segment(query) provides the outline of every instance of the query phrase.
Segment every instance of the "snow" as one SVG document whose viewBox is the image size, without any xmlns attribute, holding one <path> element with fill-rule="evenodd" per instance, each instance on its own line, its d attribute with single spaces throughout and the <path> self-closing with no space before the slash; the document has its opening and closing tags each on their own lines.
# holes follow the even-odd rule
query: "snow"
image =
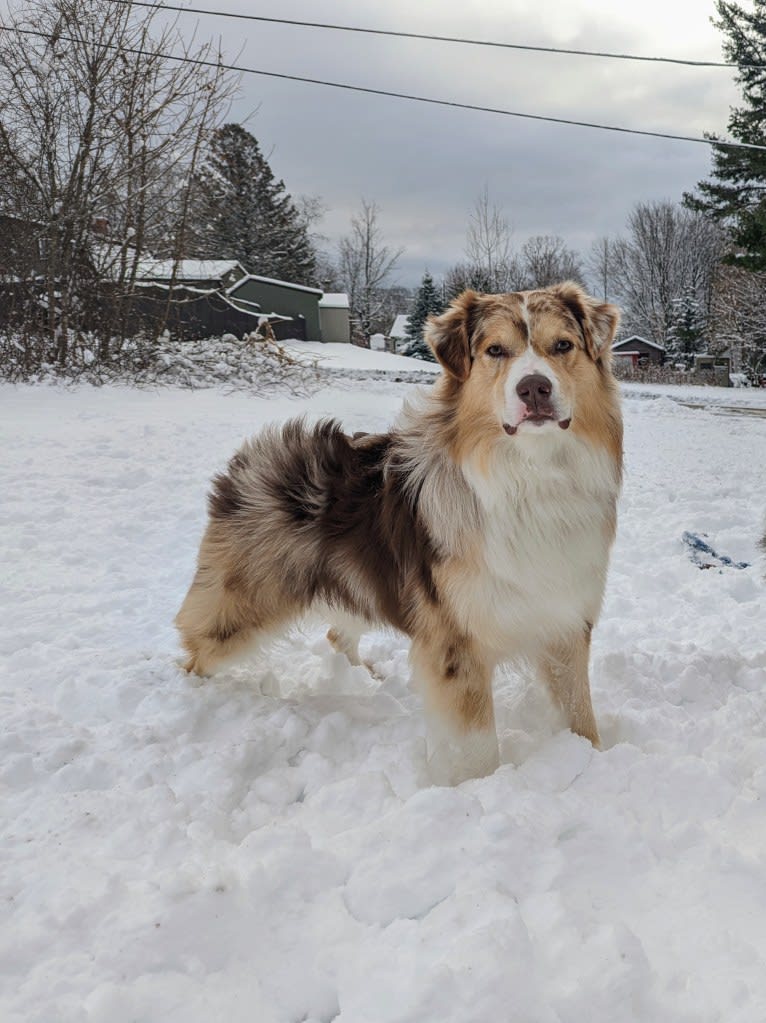
<svg viewBox="0 0 766 1023">
<path fill-rule="evenodd" d="M 202 391 L 0 386 L 0 534 L 3 550 L 0 580 L 0 757 L 1 1019 L 5 1022 L 320 1023 L 616 1023 L 755 1023 L 766 1018 L 766 597 L 756 546 L 766 507 L 766 419 L 686 406 L 626 388 L 626 487 L 603 617 L 594 634 L 593 693 L 606 748 L 599 753 L 561 727 L 541 688 L 505 673 L 496 685 L 503 765 L 493 776 L 449 790 L 428 785 L 421 704 L 408 686 L 407 643 L 395 634 L 372 634 L 361 645 L 379 679 L 332 652 L 318 627 L 305 627 L 258 662 L 197 685 L 179 670 L 172 619 L 192 575 L 208 483 L 244 437 L 264 423 L 298 413 L 340 416 L 349 429 L 381 430 L 391 422 L 407 386 L 330 387 L 302 400 Z M 683 531 L 708 534 L 717 549 L 752 567 L 702 571 L 689 560 Z"/>
<path fill-rule="evenodd" d="M 279 343 L 293 356 L 305 358 L 325 370 L 346 371 L 387 371 L 393 373 L 426 373 L 432 378 L 438 374 L 440 368 L 437 364 L 421 362 L 408 357 L 382 351 L 375 351 L 346 343 L 336 342 L 307 342 L 300 340 L 289 340 Z"/>
<path fill-rule="evenodd" d="M 389 336 L 396 340 L 405 340 L 407 337 L 407 327 L 409 318 L 408 314 L 398 314 L 395 318 L 392 326 L 389 332 Z"/>
<path fill-rule="evenodd" d="M 717 408 L 733 408 L 746 406 L 766 411 L 766 388 L 740 388 L 686 384 L 681 385 L 623 382 L 619 383 L 625 397 L 643 397 L 655 399 L 662 398 L 681 403 Z"/>
<path fill-rule="evenodd" d="M 151 258 L 145 258 L 138 261 L 137 277 L 142 278 L 155 278 L 161 280 L 171 280 L 175 266 L 175 281 L 204 280 L 217 280 L 238 269 L 244 274 L 244 270 L 236 260 L 194 259 L 185 259 L 175 262 L 171 260 L 159 260 Z"/>
<path fill-rule="evenodd" d="M 612 345 L 612 350 L 617 354 L 629 354 L 625 352 L 618 352 L 617 350 L 623 345 L 637 341 L 647 345 L 660 351 L 665 351 L 665 347 L 657 343 L 642 336 L 635 334 L 615 342 Z"/>
<path fill-rule="evenodd" d="M 332 308 L 349 309 L 349 298 L 347 293 L 325 293 L 319 302 L 320 308 Z"/>
<path fill-rule="evenodd" d="M 266 284 L 276 285 L 283 288 L 314 294 L 321 297 L 324 293 L 319 289 L 252 274 L 246 274 L 229 287 L 227 294 L 232 294 L 243 284 L 251 280 Z"/>
</svg>

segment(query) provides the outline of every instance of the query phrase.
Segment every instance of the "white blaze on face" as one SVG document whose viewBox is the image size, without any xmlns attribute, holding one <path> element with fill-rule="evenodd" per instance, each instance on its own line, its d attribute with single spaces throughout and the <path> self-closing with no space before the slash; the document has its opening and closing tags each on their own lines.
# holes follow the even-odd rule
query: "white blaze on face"
<svg viewBox="0 0 766 1023">
<path fill-rule="evenodd" d="M 558 422 L 570 418 L 571 412 L 563 398 L 560 383 L 551 362 L 536 353 L 532 347 L 532 330 L 525 297 L 522 301 L 521 311 L 527 326 L 527 350 L 512 362 L 504 389 L 504 423 L 515 431 L 529 415 L 529 410 L 517 392 L 518 385 L 526 376 L 540 375 L 548 379 L 551 385 L 551 401 L 554 411 L 554 419 L 549 423 L 528 424 L 525 428 L 531 430 L 556 426 Z"/>
</svg>

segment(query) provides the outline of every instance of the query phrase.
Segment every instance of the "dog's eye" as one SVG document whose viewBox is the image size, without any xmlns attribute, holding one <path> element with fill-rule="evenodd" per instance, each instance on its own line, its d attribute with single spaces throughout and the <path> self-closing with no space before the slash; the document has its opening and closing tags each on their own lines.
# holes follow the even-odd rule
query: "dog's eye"
<svg viewBox="0 0 766 1023">
<path fill-rule="evenodd" d="M 486 350 L 486 354 L 494 358 L 502 357 L 505 353 L 504 348 L 500 345 L 494 344 L 489 346 Z"/>
<path fill-rule="evenodd" d="M 555 343 L 554 347 L 554 351 L 557 353 L 562 354 L 570 351 L 574 348 L 574 344 L 570 341 L 565 339 L 560 339 Z"/>
</svg>

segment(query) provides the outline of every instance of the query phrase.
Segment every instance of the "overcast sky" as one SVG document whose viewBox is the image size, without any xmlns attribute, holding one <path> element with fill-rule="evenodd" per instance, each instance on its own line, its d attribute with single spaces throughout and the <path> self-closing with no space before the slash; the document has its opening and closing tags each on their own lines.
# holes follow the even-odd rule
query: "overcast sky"
<svg viewBox="0 0 766 1023">
<path fill-rule="evenodd" d="M 245 120 L 290 192 L 320 196 L 328 210 L 321 226 L 331 250 L 363 196 L 378 203 L 386 241 L 405 250 L 397 271 L 400 283 L 417 284 L 426 266 L 437 274 L 463 256 L 468 213 L 484 185 L 512 223 L 517 245 L 533 234 L 557 234 L 584 254 L 599 235 L 620 233 L 635 201 L 679 197 L 710 172 L 709 147 L 456 110 L 246 75 L 231 119 Z M 220 35 L 226 57 L 247 66 L 513 110 L 650 130 L 701 136 L 705 130 L 724 133 L 730 106 L 739 100 L 731 71 L 502 50 L 425 41 L 401 40 L 184 14 L 179 26 L 198 27 L 198 36 Z M 278 4 L 219 0 L 224 11 L 549 46 L 721 61 L 721 35 L 711 24 L 713 0 L 648 0 L 627 4 L 592 0 L 387 0 L 386 4 L 361 0 L 283 0 Z"/>
</svg>

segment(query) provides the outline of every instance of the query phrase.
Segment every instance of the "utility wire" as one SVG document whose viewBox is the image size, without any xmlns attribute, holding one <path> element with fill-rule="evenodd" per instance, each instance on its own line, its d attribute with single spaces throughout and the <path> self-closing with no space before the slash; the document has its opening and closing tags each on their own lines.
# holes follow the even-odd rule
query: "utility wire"
<svg viewBox="0 0 766 1023">
<path fill-rule="evenodd" d="M 319 22 L 314 22 L 221 11 L 164 3 L 153 3 L 146 0 L 109 0 L 109 2 L 130 6 L 243 20 L 280 25 L 337 31 L 387 37 L 422 40 L 534 52 L 670 64 L 704 68 L 733 68 L 766 69 L 766 64 L 740 64 L 728 62 L 689 60 L 659 56 L 651 56 L 551 47 L 458 37 L 435 35 L 403 31 L 378 29 Z"/>
<path fill-rule="evenodd" d="M 330 81 L 228 64 L 221 62 L 161 53 L 151 55 L 178 62 L 289 81 L 315 85 L 346 91 L 399 99 L 449 108 L 481 112 L 542 122 L 567 125 L 648 137 L 730 148 L 766 151 L 766 146 L 652 131 L 522 112 L 424 96 Z M 48 33 L 30 29 L 23 29 L 0 24 L 0 30 L 50 39 L 54 38 Z M 103 47 L 138 56 L 150 55 L 147 51 L 103 43 Z M 56 41 L 79 43 L 83 41 L 74 37 L 57 36 Z"/>
</svg>

